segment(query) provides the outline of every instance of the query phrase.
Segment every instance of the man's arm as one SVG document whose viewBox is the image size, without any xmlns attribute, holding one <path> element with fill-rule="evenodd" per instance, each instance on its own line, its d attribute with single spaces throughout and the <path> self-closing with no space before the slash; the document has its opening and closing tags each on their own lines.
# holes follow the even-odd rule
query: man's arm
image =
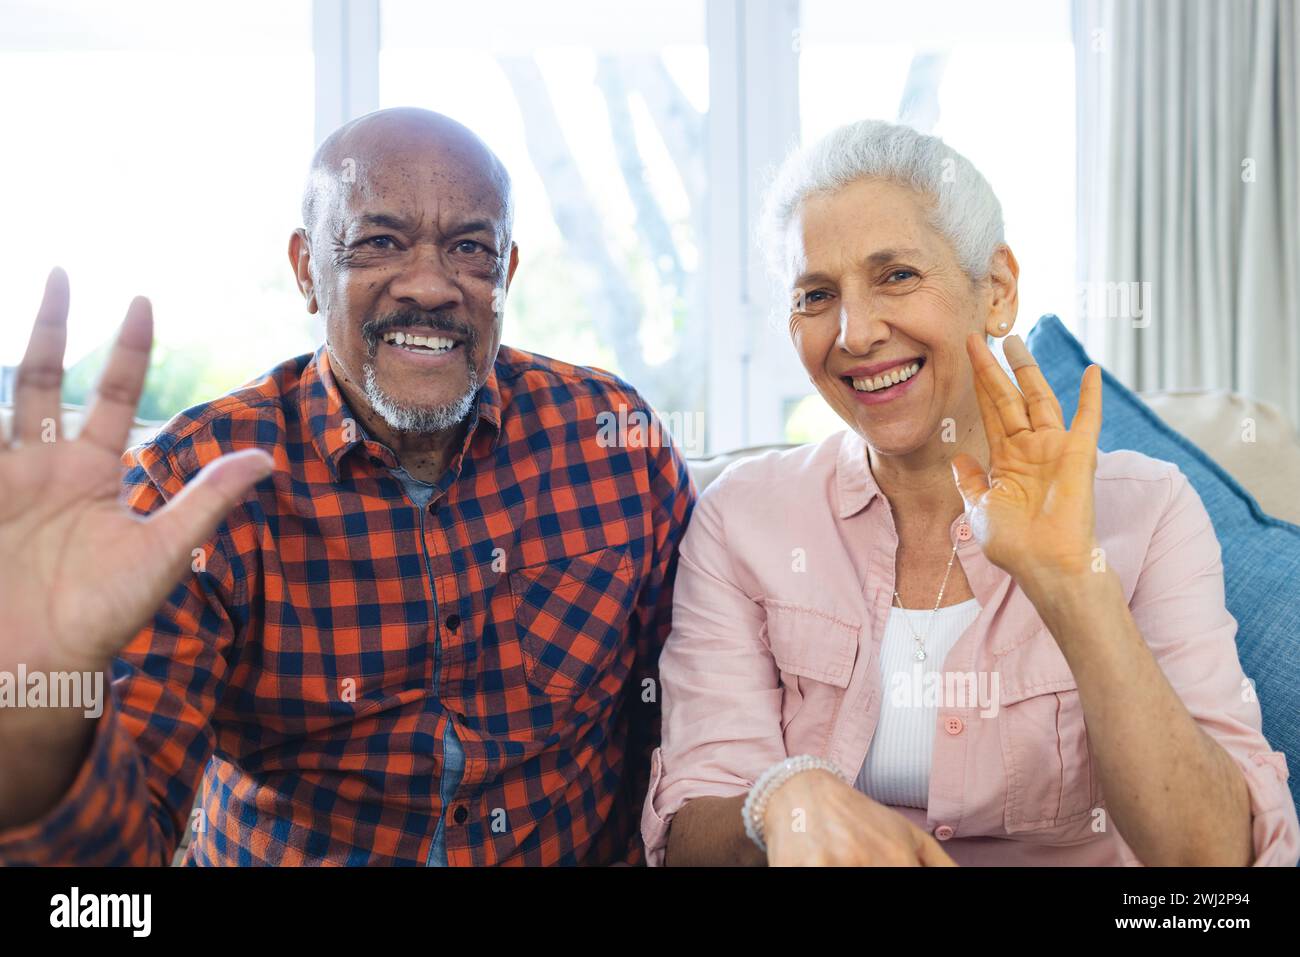
<svg viewBox="0 0 1300 957">
<path fill-rule="evenodd" d="M 627 687 L 626 707 L 629 725 L 622 804 L 617 813 L 620 831 L 627 834 L 627 847 L 616 850 L 619 857 L 629 863 L 644 863 L 644 850 L 638 823 L 649 785 L 650 758 L 660 739 L 661 694 L 657 661 L 671 628 L 674 583 L 677 569 L 677 552 L 696 500 L 696 492 L 685 460 L 654 413 L 647 406 L 645 412 L 658 427 L 648 434 L 662 436 L 662 442 L 646 449 L 649 484 L 648 493 L 653 521 L 653 549 L 651 569 L 642 586 L 629 625 L 629 634 L 636 642 L 635 666 Z"/>
<path fill-rule="evenodd" d="M 0 832 L 0 864 L 161 865 L 169 863 L 184 834 L 200 776 L 216 741 L 208 719 L 222 693 L 234 628 L 227 606 L 237 587 L 219 536 L 194 551 L 193 565 L 201 568 L 176 587 L 152 620 L 123 650 L 106 677 L 102 715 L 87 719 L 80 710 L 61 710 L 58 719 L 40 727 L 8 725 L 0 742 L 0 767 L 12 781 L 8 768 L 35 772 L 41 762 L 53 762 L 61 770 L 19 797 Z M 138 464 L 127 475 L 127 504 L 142 514 L 157 511 L 168 499 Z"/>
<path fill-rule="evenodd" d="M 702 796 L 687 802 L 674 815 L 667 839 L 664 862 L 665 866 L 767 866 L 767 855 L 746 834 L 742 821 L 742 810 L 747 794 L 731 797 Z"/>
<path fill-rule="evenodd" d="M 260 450 L 221 456 L 198 471 L 146 520 L 121 505 L 121 454 L 143 386 L 152 340 L 152 309 L 145 298 L 132 301 L 76 440 L 62 435 L 60 399 L 69 293 L 66 274 L 53 270 L 16 381 L 12 436 L 0 436 L 0 671 L 54 678 L 80 676 L 102 677 L 188 571 L 193 547 L 206 539 L 254 483 L 270 473 L 274 462 Z M 132 716 L 127 708 L 120 724 L 112 694 L 104 709 L 0 708 L 0 863 L 70 861 L 94 863 L 149 857 L 145 840 L 149 785 L 128 729 Z M 159 711 L 162 695 L 150 697 L 146 678 L 134 718 Z M 162 616 L 154 621 L 158 632 L 173 640 L 184 624 Z M 162 710 L 158 732 L 164 740 L 178 727 L 177 716 Z M 147 651 L 133 670 L 144 675 L 165 665 Z M 127 679 L 134 681 L 132 661 L 126 658 Z"/>
</svg>

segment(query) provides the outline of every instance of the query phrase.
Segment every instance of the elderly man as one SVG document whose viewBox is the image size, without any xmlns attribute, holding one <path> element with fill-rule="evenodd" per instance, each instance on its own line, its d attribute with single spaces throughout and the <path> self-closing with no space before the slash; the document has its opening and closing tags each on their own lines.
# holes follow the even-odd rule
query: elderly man
<svg viewBox="0 0 1300 957">
<path fill-rule="evenodd" d="M 146 522 L 116 505 L 117 459 L 144 374 L 151 332 L 148 302 L 134 302 L 79 440 L 38 441 L 56 415 L 68 287 L 55 272 L 18 380 L 15 447 L 0 454 L 0 671 L 113 673 L 111 692 L 97 720 L 65 709 L 0 710 L 0 863 L 164 864 L 190 829 L 187 864 L 549 864 L 636 861 L 641 854 L 636 822 L 658 733 L 657 657 L 669 626 L 675 552 L 695 497 L 688 474 L 671 442 L 614 447 L 598 439 L 597 415 L 622 408 L 652 414 L 637 392 L 614 376 L 501 346 L 503 300 L 516 268 L 510 180 L 497 158 L 467 129 L 435 113 L 403 109 L 372 113 L 337 130 L 317 151 L 289 255 L 308 309 L 325 317 L 326 343 L 230 394 L 177 416 L 151 442 L 127 452 L 127 502 Z"/>
</svg>

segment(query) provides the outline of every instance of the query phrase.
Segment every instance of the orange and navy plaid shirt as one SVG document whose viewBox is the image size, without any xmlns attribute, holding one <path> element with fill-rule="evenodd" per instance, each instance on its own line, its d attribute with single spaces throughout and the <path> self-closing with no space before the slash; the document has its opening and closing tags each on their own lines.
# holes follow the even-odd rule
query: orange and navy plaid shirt
<svg viewBox="0 0 1300 957">
<path fill-rule="evenodd" d="M 127 501 L 141 514 L 159 508 L 207 463 L 224 453 L 257 446 L 272 453 L 277 463 L 195 555 L 194 570 L 115 662 L 111 691 L 85 761 L 69 792 L 42 819 L 0 836 L 0 863 L 166 864 L 189 829 L 186 864 L 429 864 L 436 830 L 451 865 L 639 862 L 643 853 L 637 826 L 659 725 L 657 658 L 669 630 L 675 554 L 696 496 L 684 462 L 642 398 L 619 378 L 503 346 L 474 407 L 464 445 L 422 509 L 404 491 L 393 451 L 368 438 L 352 418 L 331 374 L 326 349 L 288 361 L 245 388 L 177 416 L 152 441 L 125 453 Z M 639 412 L 655 424 L 610 443 L 607 412 L 626 422 Z M 440 790 L 449 739 L 463 764 L 447 802 Z"/>
</svg>

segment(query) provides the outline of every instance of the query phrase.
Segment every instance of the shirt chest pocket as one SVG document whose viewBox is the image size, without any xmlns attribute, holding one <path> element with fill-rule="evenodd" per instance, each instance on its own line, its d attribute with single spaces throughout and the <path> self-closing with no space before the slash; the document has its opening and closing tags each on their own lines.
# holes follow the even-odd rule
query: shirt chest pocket
<svg viewBox="0 0 1300 957">
<path fill-rule="evenodd" d="M 999 665 L 998 725 L 1007 783 L 1007 795 L 1004 822 L 1005 830 L 1023 840 L 1047 843 L 1074 842 L 1096 836 L 1094 811 L 1102 802 L 1076 681 L 1050 633 L 1043 629 L 1002 658 Z"/>
<path fill-rule="evenodd" d="M 817 610 L 777 600 L 764 600 L 768 645 L 778 670 L 782 688 L 782 707 L 781 726 L 788 753 L 821 753 L 827 745 L 857 658 L 860 627 Z"/>
<path fill-rule="evenodd" d="M 634 568 L 625 546 L 612 546 L 575 556 L 516 569 L 509 576 L 515 626 L 528 685 L 537 694 L 552 697 L 577 697 L 614 666 L 624 648 L 630 609 L 634 596 Z"/>
</svg>

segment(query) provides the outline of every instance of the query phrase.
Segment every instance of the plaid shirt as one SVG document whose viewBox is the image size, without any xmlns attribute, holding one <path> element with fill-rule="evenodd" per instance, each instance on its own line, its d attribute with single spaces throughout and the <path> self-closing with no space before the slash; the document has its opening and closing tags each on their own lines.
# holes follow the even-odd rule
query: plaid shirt
<svg viewBox="0 0 1300 957">
<path fill-rule="evenodd" d="M 644 857 L 636 826 L 658 731 L 657 657 L 669 630 L 675 554 L 696 496 L 683 460 L 669 441 L 611 445 L 597 423 L 601 412 L 653 414 L 634 390 L 615 376 L 503 347 L 473 411 L 465 442 L 422 510 L 389 470 L 400 467 L 391 449 L 367 438 L 354 422 L 331 374 L 326 349 L 288 361 L 249 386 L 178 416 L 150 442 L 125 453 L 127 502 L 142 514 L 160 507 L 208 462 L 226 452 L 257 446 L 272 452 L 277 464 L 196 555 L 195 568 L 115 663 L 111 693 L 78 777 L 60 803 L 40 820 L 0 835 L 0 863 L 165 864 L 190 828 L 186 864 L 425 864 L 440 820 L 449 865 L 638 862 Z M 465 766 L 445 807 L 439 789 L 447 737 L 458 741 Z"/>
</svg>

